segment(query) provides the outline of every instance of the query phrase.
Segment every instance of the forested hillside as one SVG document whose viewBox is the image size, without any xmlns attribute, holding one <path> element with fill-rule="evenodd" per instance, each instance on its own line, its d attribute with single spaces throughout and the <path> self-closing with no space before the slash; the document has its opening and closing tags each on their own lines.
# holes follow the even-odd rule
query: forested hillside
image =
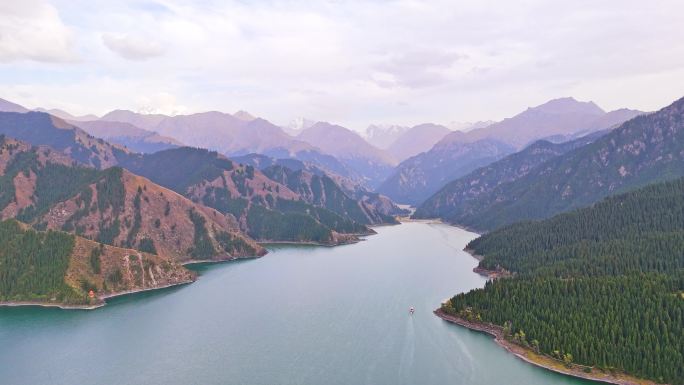
<svg viewBox="0 0 684 385">
<path fill-rule="evenodd" d="M 372 205 L 368 205 L 362 201 L 357 201 L 349 197 L 333 179 L 324 174 L 315 174 L 302 170 L 292 170 L 286 167 L 275 165 L 263 170 L 264 174 L 272 180 L 279 182 L 298 194 L 304 201 L 315 206 L 323 207 L 342 216 L 348 217 L 358 223 L 368 225 L 379 223 L 387 223 L 396 224 L 397 222 L 395 218 L 378 211 Z"/>
<path fill-rule="evenodd" d="M 415 218 L 434 218 L 438 217 L 448 221 L 453 221 L 466 216 L 474 216 L 488 204 L 492 204 L 486 198 L 494 193 L 499 186 L 511 183 L 522 178 L 547 161 L 590 143 L 607 133 L 606 131 L 599 131 L 571 141 L 560 143 L 555 143 L 545 140 L 536 141 L 521 151 L 507 156 L 486 166 L 477 169 L 468 174 L 449 183 L 419 206 L 413 216 Z"/>
<path fill-rule="evenodd" d="M 351 212 L 342 210 L 336 212 L 326 208 L 327 200 L 308 201 L 285 185 L 271 179 L 250 165 L 240 165 L 214 152 L 187 147 L 159 152 L 154 154 L 129 156 L 121 165 L 208 207 L 214 208 L 225 214 L 230 214 L 236 218 L 241 229 L 255 239 L 266 241 L 316 242 L 330 244 L 348 240 L 353 237 L 345 237 L 340 234 L 367 234 L 372 232 L 363 223 L 380 223 L 370 221 L 358 223 Z M 329 204 L 333 206 L 348 204 L 348 197 L 344 195 L 338 196 L 328 196 Z M 393 219 L 375 216 L 377 220 Z M 168 167 L 171 163 L 178 167 Z"/>
<path fill-rule="evenodd" d="M 401 209 L 392 200 L 385 196 L 370 190 L 362 183 L 355 178 L 349 176 L 343 169 L 341 174 L 316 160 L 310 161 L 302 161 L 297 159 L 287 158 L 278 159 L 258 154 L 250 154 L 243 156 L 230 158 L 235 162 L 246 165 L 250 165 L 260 170 L 270 177 L 271 175 L 266 170 L 274 166 L 286 168 L 292 171 L 304 171 L 320 177 L 327 177 L 333 180 L 336 185 L 349 197 L 370 208 L 375 212 L 371 216 L 378 218 L 374 223 L 395 223 L 394 216 L 404 216 L 409 214 L 408 210 Z"/>
<path fill-rule="evenodd" d="M 215 210 L 196 204 L 184 197 L 118 167 L 110 168 L 102 171 L 78 165 L 64 155 L 45 147 L 31 147 L 26 143 L 2 137 L 0 145 L 0 213 L 3 218 L 16 218 L 39 229 L 51 229 L 69 232 L 107 244 L 157 253 L 180 260 L 191 259 L 226 259 L 264 254 L 264 249 L 240 232 L 237 223 Z"/>
<path fill-rule="evenodd" d="M 675 384 L 684 384 L 684 290 L 684 179 L 677 179 L 608 198 L 590 207 L 559 215 L 543 221 L 518 223 L 487 234 L 471 242 L 468 247 L 473 253 L 484 256 L 479 267 L 491 270 L 503 268 L 516 276 L 490 281 L 484 288 L 455 296 L 443 308 L 447 312 L 508 327 L 512 340 L 547 354 L 599 369 L 623 371 L 633 375 Z"/>
<path fill-rule="evenodd" d="M 0 302 L 24 302 L 61 305 L 97 305 L 102 303 L 102 296 L 116 294 L 132 290 L 141 290 L 158 288 L 192 281 L 196 276 L 178 264 L 164 257 L 129 249 L 118 248 L 101 244 L 62 232 L 55 231 L 41 232 L 28 228 L 13 219 L 0 222 Z M 91 289 L 94 293 L 93 299 L 87 295 Z"/>
<path fill-rule="evenodd" d="M 459 132 L 455 132 L 446 136 L 430 150 L 407 159 L 400 163 L 393 172 L 380 186 L 377 191 L 402 204 L 418 205 L 451 181 L 469 173 L 476 169 L 498 160 L 514 152 L 514 148 L 506 144 L 493 139 L 485 139 L 473 142 L 458 140 L 446 140 Z"/>
</svg>

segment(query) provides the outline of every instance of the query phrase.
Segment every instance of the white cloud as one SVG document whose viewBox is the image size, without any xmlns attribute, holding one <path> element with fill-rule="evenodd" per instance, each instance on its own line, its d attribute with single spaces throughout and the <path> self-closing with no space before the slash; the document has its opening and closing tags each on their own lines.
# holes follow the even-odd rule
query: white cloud
<svg viewBox="0 0 684 385">
<path fill-rule="evenodd" d="M 580 0 L 565 3 L 531 0 L 521 2 L 465 0 L 332 1 L 276 0 L 263 2 L 160 0 L 156 1 L 52 0 L 52 5 L 25 7 L 23 11 L 34 15 L 39 8 L 51 10 L 53 23 L 57 20 L 63 31 L 52 35 L 72 37 L 82 58 L 77 64 L 25 65 L 6 63 L 0 72 L 0 97 L 18 95 L 17 102 L 49 106 L 81 106 L 77 113 L 102 113 L 114 108 L 167 111 L 246 110 L 283 124 L 300 115 L 363 129 L 370 122 L 401 124 L 499 119 L 555 97 L 571 96 L 594 101 L 608 109 L 620 107 L 652 109 L 682 95 L 684 59 L 684 35 L 684 3 L 679 0 L 662 0 L 657 8 L 636 0 Z M 0 58 L 8 61 L 3 39 L 10 18 L 0 11 Z M 113 60 L 112 51 L 129 60 Z"/>
<path fill-rule="evenodd" d="M 71 33 L 67 27 L 63 24 L 55 7 L 39 0 L 31 0 L 13 1 L 0 1 L 0 61 L 4 62 L 20 60 L 30 60 L 42 62 L 67 62 L 76 60 L 76 55 L 73 50 Z"/>
<path fill-rule="evenodd" d="M 160 56 L 165 52 L 159 44 L 148 40 L 138 38 L 128 35 L 115 35 L 107 33 L 102 36 L 102 40 L 106 47 L 117 54 L 126 59 L 135 61 L 144 60 Z"/>
</svg>

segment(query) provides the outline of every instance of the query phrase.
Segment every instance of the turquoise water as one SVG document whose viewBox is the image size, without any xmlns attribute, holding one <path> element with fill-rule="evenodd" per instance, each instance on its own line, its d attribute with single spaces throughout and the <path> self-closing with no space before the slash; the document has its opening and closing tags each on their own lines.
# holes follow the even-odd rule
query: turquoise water
<svg viewBox="0 0 684 385">
<path fill-rule="evenodd" d="M 318 247 L 276 246 L 265 258 L 197 267 L 201 279 L 190 285 L 113 299 L 103 308 L 92 311 L 69 311 L 41 308 L 0 308 L 0 384 L 440 384 L 590 384 L 532 367 L 506 353 L 488 337 L 447 323 L 431 314 L 441 301 L 455 293 L 483 286 L 485 280 L 471 271 L 477 262 L 461 249 L 476 235 L 444 224 L 407 223 L 397 226 L 377 228 L 378 234 L 361 243 L 332 248 Z M 417 309 L 412 317 L 407 313 L 410 305 Z"/>
</svg>

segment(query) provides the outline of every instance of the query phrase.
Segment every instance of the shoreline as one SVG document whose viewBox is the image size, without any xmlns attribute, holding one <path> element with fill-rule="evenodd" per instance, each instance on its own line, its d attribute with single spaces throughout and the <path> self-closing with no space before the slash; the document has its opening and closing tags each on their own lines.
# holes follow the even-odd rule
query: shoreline
<svg viewBox="0 0 684 385">
<path fill-rule="evenodd" d="M 65 310 L 94 310 L 103 307 L 107 304 L 106 300 L 118 297 L 139 293 L 163 289 L 190 284 L 196 282 L 197 276 L 193 279 L 155 287 L 135 289 L 106 294 L 96 297 L 99 302 L 92 304 L 72 304 L 44 302 L 38 301 L 0 301 L 0 308 L 5 307 L 31 307 L 54 308 Z M 373 232 L 366 234 L 351 234 L 357 238 L 342 242 L 331 244 L 327 244 L 315 242 L 279 241 L 257 241 L 258 244 L 263 246 L 268 244 L 277 245 L 299 245 L 319 247 L 333 247 L 358 243 L 365 240 L 365 238 L 359 238 L 377 234 Z M 262 258 L 269 252 L 262 255 L 241 256 L 224 259 L 190 260 L 179 262 L 182 266 L 190 268 L 192 265 L 207 264 L 215 264 Z"/>
<path fill-rule="evenodd" d="M 587 373 L 582 370 L 583 366 L 576 364 L 572 367 L 568 368 L 556 360 L 546 356 L 538 354 L 527 348 L 511 343 L 504 338 L 502 328 L 496 325 L 488 324 L 481 324 L 470 322 L 459 317 L 447 314 L 440 308 L 432 312 L 438 317 L 447 322 L 452 323 L 472 331 L 486 334 L 494 338 L 496 344 L 523 361 L 535 366 L 564 375 L 577 378 L 608 384 L 621 385 L 657 385 L 657 383 L 650 380 L 636 378 L 623 374 L 618 374 L 614 375 L 602 372 L 596 368 L 592 372 Z"/>
<path fill-rule="evenodd" d="M 311 241 L 258 241 L 259 244 L 263 246 L 274 245 L 279 245 L 308 246 L 333 247 L 346 245 L 358 243 L 364 240 L 359 238 L 359 239 L 337 243 L 330 244 Z M 374 235 L 372 234 L 368 234 L 363 236 Z"/>
<path fill-rule="evenodd" d="M 345 236 L 349 236 L 351 237 L 343 241 L 332 243 L 325 243 L 313 241 L 281 241 L 261 240 L 257 240 L 258 244 L 263 246 L 272 245 L 297 245 L 312 246 L 333 247 L 354 244 L 365 241 L 365 237 L 372 236 L 378 233 L 374 231 L 367 233 L 344 233 Z M 369 228 L 375 227 L 377 225 L 374 225 Z"/>
<path fill-rule="evenodd" d="M 452 223 L 445 221 L 440 218 L 413 218 L 410 216 L 408 217 L 399 217 L 400 222 L 406 221 L 407 222 L 437 223 L 443 224 L 455 227 L 478 235 L 478 236 L 482 236 L 484 233 L 479 230 L 464 225 Z"/>
<path fill-rule="evenodd" d="M 473 267 L 472 271 L 480 275 L 490 279 L 494 279 L 512 277 L 513 274 L 505 270 L 499 271 L 495 270 L 491 270 L 480 268 L 478 263 L 478 266 Z M 470 255 L 476 260 L 481 261 L 484 259 L 484 256 L 480 255 L 474 253 L 474 250 L 466 248 L 462 251 L 464 251 Z"/>
<path fill-rule="evenodd" d="M 196 279 L 178 282 L 156 287 L 135 289 L 125 291 L 106 294 L 96 297 L 100 302 L 94 304 L 74 305 L 57 303 L 26 301 L 16 301 L 0 302 L 0 307 L 29 307 L 33 306 L 37 307 L 54 308 L 58 308 L 64 310 L 93 310 L 103 307 L 107 304 L 106 300 L 127 295 L 151 291 L 165 289 L 177 286 L 186 285 L 195 282 Z"/>
</svg>

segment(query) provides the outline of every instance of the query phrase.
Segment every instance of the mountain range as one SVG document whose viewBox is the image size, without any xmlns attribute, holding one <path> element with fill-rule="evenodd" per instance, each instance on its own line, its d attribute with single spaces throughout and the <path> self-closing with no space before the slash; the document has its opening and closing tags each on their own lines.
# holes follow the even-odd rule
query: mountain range
<svg viewBox="0 0 684 385">
<path fill-rule="evenodd" d="M 531 161 L 530 167 L 519 175 L 490 188 L 483 188 L 480 192 L 476 182 L 481 180 L 478 174 L 484 177 L 492 170 L 505 168 L 505 163 L 513 162 L 510 158 L 483 170 L 479 170 L 462 180 L 453 182 L 423 204 L 417 211 L 417 217 L 438 216 L 448 221 L 485 231 L 523 220 L 543 219 L 564 211 L 589 205 L 607 196 L 664 180 L 675 178 L 684 175 L 684 98 L 657 112 L 638 116 L 628 121 L 592 142 L 559 154 L 539 163 Z M 522 153 L 522 159 L 534 155 L 534 151 Z"/>
<path fill-rule="evenodd" d="M 637 111 L 623 109 L 606 113 L 593 102 L 579 102 L 572 98 L 560 98 L 531 108 L 511 118 L 467 131 L 452 131 L 442 125 L 424 124 L 412 127 L 395 127 L 372 126 L 367 129 L 367 140 L 355 132 L 338 125 L 301 119 L 295 138 L 276 125 L 243 111 L 232 114 L 214 111 L 187 115 L 142 114 L 124 110 L 115 110 L 96 120 L 91 116 L 76 117 L 60 110 L 49 110 L 71 120 L 54 120 L 53 126 L 82 128 L 85 135 L 78 142 L 71 155 L 81 163 L 89 164 L 79 157 L 79 152 L 88 153 L 78 143 L 82 142 L 90 146 L 108 146 L 92 142 L 98 138 L 128 152 L 147 153 L 176 148 L 186 145 L 214 150 L 229 157 L 258 153 L 276 159 L 292 159 L 305 162 L 330 175 L 335 175 L 337 183 L 360 185 L 367 191 L 375 190 L 396 201 L 418 205 L 451 181 L 523 148 L 536 140 L 544 138 L 552 142 L 564 142 L 598 130 L 612 127 L 641 113 Z M 111 149 L 103 148 L 100 154 L 91 154 L 90 165 L 100 169 L 117 164 Z M 0 110 L 29 111 L 22 106 L 2 100 Z M 59 145 L 53 140 L 38 142 L 60 149 Z M 4 133 L 19 139 L 28 139 L 6 129 Z M 386 148 L 376 147 L 367 141 L 376 141 Z M 473 127 L 486 124 L 481 122 Z"/>
<path fill-rule="evenodd" d="M 369 144 L 358 134 L 344 127 L 323 122 L 319 122 L 300 132 L 297 138 L 313 145 L 322 150 L 323 152 L 334 156 L 365 178 L 368 185 L 372 187 L 383 181 L 389 174 L 397 162 L 390 154 Z"/>
<path fill-rule="evenodd" d="M 379 187 L 378 191 L 401 203 L 419 204 L 439 190 L 447 183 L 514 152 L 518 151 L 537 139 L 562 136 L 567 137 L 577 136 L 612 127 L 642 113 L 637 111 L 623 109 L 607 113 L 591 102 L 579 102 L 572 98 L 562 98 L 553 100 L 491 125 L 466 132 L 454 131 L 446 135 L 427 151 L 402 162 L 391 176 Z"/>
<path fill-rule="evenodd" d="M 394 218 L 383 211 L 388 207 L 378 199 L 369 201 L 370 194 L 358 198 L 336 185 L 332 179 L 325 178 L 327 189 L 313 201 L 307 202 L 308 197 L 292 191 L 287 186 L 271 180 L 253 167 L 238 165 L 218 153 L 196 148 L 182 147 L 149 154 L 140 154 L 91 136 L 83 130 L 49 114 L 36 112 L 18 113 L 0 112 L 0 134 L 26 141 L 24 152 L 33 151 L 34 145 L 42 155 L 40 148 L 49 149 L 51 154 L 60 154 L 67 159 L 61 162 L 61 166 L 69 168 L 65 173 L 90 173 L 100 169 L 109 172 L 113 166 L 123 167 L 121 179 L 132 184 L 139 176 L 148 178 L 155 189 L 167 189 L 174 196 L 179 194 L 193 203 L 219 210 L 223 226 L 232 225 L 231 229 L 246 233 L 258 240 L 310 242 L 332 244 L 356 240 L 355 234 L 373 233 L 366 225 L 395 222 Z M 121 223 L 130 223 L 131 219 L 117 217 L 92 228 L 92 233 L 84 233 L 91 238 L 97 238 L 101 232 L 117 220 Z M 73 194 L 42 202 L 42 210 L 46 210 L 69 199 L 81 200 L 72 189 L 66 189 Z M 356 217 L 347 210 L 353 205 L 365 214 Z M 80 187 L 81 180 L 64 179 L 65 183 Z M 66 224 L 51 217 L 54 223 L 55 228 L 62 228 Z M 25 207 L 20 207 L 7 217 L 18 216 Z M 276 228 L 269 227 L 275 220 L 282 224 Z M 86 226 L 80 223 L 70 223 L 67 227 Z M 28 194 L 28 202 L 35 202 L 37 198 Z M 327 209 L 326 205 L 339 208 L 338 212 Z M 19 199 L 8 194 L 9 202 Z M 18 177 L 17 182 L 31 184 Z M 132 191 L 126 197 L 136 196 Z M 111 241 L 118 245 L 121 239 Z M 84 220 L 93 221 L 89 215 Z M 270 221 L 262 220 L 270 215 Z M 354 183 L 345 178 L 345 183 Z M 32 221 L 41 219 L 31 217 Z"/>
</svg>

